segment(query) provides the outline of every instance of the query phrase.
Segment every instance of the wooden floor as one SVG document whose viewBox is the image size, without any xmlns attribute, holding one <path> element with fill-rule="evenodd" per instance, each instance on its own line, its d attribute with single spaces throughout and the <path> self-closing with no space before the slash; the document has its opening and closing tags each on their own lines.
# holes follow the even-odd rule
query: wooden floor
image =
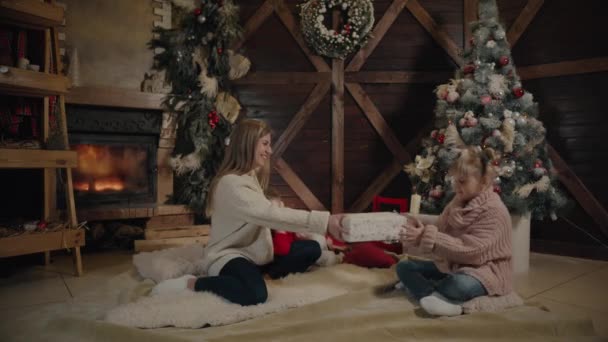
<svg viewBox="0 0 608 342">
<path fill-rule="evenodd" d="M 602 336 L 608 338 L 608 297 L 605 290 L 608 283 L 608 262 L 597 261 L 533 253 L 531 257 L 531 270 L 529 274 L 516 277 L 516 288 L 519 294 L 526 299 L 542 303 L 552 311 L 585 316 L 592 319 L 597 333 Z M 130 270 L 132 253 L 124 251 L 109 252 L 83 255 L 84 274 L 81 278 L 73 276 L 72 259 L 67 255 L 54 256 L 54 262 L 49 266 L 32 266 L 20 270 L 8 278 L 0 278 L 0 319 L 13 320 L 32 310 L 38 310 L 46 305 L 78 298 L 102 279 Z"/>
</svg>

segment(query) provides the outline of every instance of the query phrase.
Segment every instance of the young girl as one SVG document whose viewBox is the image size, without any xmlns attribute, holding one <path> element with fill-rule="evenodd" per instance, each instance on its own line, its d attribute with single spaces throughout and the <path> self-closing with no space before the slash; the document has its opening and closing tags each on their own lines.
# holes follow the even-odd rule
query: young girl
<svg viewBox="0 0 608 342">
<path fill-rule="evenodd" d="M 281 277 L 294 272 L 303 272 L 318 259 L 321 253 L 319 245 L 313 241 L 308 241 L 299 248 L 293 250 L 279 262 L 273 263 L 273 248 L 270 228 L 278 227 L 298 232 L 312 232 L 325 235 L 327 231 L 338 239 L 341 235 L 341 215 L 331 215 L 327 212 L 296 210 L 282 207 L 268 200 L 264 195 L 268 185 L 270 165 L 270 157 L 272 153 L 270 129 L 263 121 L 246 119 L 238 124 L 233 131 L 222 163 L 211 185 L 208 197 L 206 212 L 211 218 L 211 230 L 209 242 L 205 249 L 203 266 L 208 276 L 199 278 L 189 275 L 161 282 L 153 290 L 153 294 L 178 291 L 186 288 L 196 291 L 209 291 L 241 305 L 252 305 L 265 302 L 267 298 L 267 288 L 262 274 L 261 265 L 273 277 Z"/>
<path fill-rule="evenodd" d="M 412 297 L 420 302 L 421 307 L 430 314 L 441 316 L 452 316 L 462 314 L 462 308 L 460 304 L 473 298 L 485 295 L 504 295 L 512 291 L 512 271 L 511 220 L 507 209 L 492 187 L 492 181 L 495 176 L 491 164 L 493 153 L 489 148 L 483 151 L 470 147 L 463 151 L 449 170 L 456 196 L 446 207 L 434 224 L 424 224 L 415 219 L 409 220 L 402 235 L 402 240 L 406 246 L 419 246 L 423 252 L 432 253 L 434 261 L 411 260 L 400 262 L 397 266 L 397 275 Z"/>
</svg>

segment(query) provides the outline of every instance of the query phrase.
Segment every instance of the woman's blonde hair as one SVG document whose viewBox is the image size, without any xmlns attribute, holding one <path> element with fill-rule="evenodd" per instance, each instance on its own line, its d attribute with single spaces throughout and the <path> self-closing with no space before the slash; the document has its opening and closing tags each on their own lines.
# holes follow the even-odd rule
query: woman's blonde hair
<svg viewBox="0 0 608 342">
<path fill-rule="evenodd" d="M 226 149 L 224 158 L 211 184 L 207 198 L 206 209 L 206 214 L 209 218 L 213 211 L 213 200 L 218 182 L 224 176 L 230 174 L 242 175 L 248 173 L 254 169 L 255 157 L 255 150 L 258 143 L 259 139 L 271 133 L 270 127 L 264 121 L 253 119 L 244 119 L 237 124 L 230 136 L 229 144 Z M 255 171 L 259 183 L 263 191 L 267 191 L 270 173 L 270 164 L 269 159 L 264 166 Z"/>
<path fill-rule="evenodd" d="M 473 176 L 479 177 L 482 181 L 489 182 L 494 178 L 495 172 L 492 166 L 492 162 L 496 157 L 494 150 L 490 148 L 481 149 L 478 147 L 468 146 L 461 151 L 459 157 L 454 161 L 449 170 L 449 174 L 453 176 L 462 176 L 466 177 Z"/>
</svg>

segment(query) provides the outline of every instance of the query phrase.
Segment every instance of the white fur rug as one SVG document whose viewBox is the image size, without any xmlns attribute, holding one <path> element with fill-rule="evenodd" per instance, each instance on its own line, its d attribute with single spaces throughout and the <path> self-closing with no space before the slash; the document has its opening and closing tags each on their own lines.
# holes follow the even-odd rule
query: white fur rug
<svg viewBox="0 0 608 342">
<path fill-rule="evenodd" d="M 150 297 L 140 295 L 149 291 L 152 285 L 149 281 L 141 284 L 136 294 L 122 293 L 123 298 L 136 299 L 132 302 L 122 305 L 107 312 L 105 320 L 112 323 L 133 327 L 146 328 L 154 328 L 171 326 L 183 328 L 197 328 L 230 324 L 269 314 L 326 300 L 352 291 L 387 283 L 393 279 L 391 272 L 363 269 L 350 265 L 338 265 L 330 268 L 320 268 L 304 274 L 294 274 L 280 280 L 267 281 L 268 291 L 268 299 L 266 303 L 245 307 L 231 303 L 220 297 L 207 292 L 196 293 L 186 290 L 178 294 L 169 294 Z M 142 253 L 134 256 L 134 264 L 142 277 L 158 281 L 176 277 L 190 273 L 198 274 L 197 258 L 203 252 L 201 247 L 190 246 L 176 248 L 150 253 Z"/>
</svg>

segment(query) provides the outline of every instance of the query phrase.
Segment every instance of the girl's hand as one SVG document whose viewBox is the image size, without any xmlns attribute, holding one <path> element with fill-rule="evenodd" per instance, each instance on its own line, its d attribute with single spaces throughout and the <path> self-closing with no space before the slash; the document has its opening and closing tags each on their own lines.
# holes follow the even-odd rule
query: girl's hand
<svg viewBox="0 0 608 342">
<path fill-rule="evenodd" d="M 335 215 L 331 215 L 328 222 L 327 231 L 330 235 L 340 241 L 343 241 L 342 235 L 346 232 L 344 228 L 341 223 L 344 216 L 344 214 L 333 214 Z"/>
<path fill-rule="evenodd" d="M 419 245 L 422 234 L 424 230 L 424 225 L 414 218 L 413 220 L 408 220 L 407 224 L 403 226 L 404 230 L 403 228 L 401 235 L 401 239 L 402 243 L 412 246 L 416 246 Z"/>
</svg>

